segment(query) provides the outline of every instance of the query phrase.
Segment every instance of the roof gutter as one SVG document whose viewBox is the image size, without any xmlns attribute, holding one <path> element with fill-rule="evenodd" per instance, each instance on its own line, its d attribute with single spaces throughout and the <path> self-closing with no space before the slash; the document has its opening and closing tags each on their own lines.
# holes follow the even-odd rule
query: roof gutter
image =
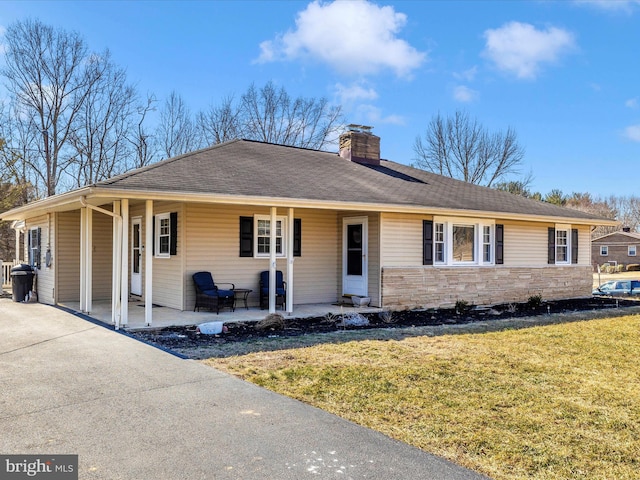
<svg viewBox="0 0 640 480">
<path fill-rule="evenodd" d="M 40 212 L 45 213 L 50 210 L 72 205 L 78 201 L 78 207 L 91 205 L 88 200 L 101 199 L 105 202 L 123 198 L 131 200 L 145 200 L 189 202 L 216 204 L 265 206 L 264 207 L 309 208 L 327 210 L 356 210 L 366 212 L 407 213 L 426 215 L 459 216 L 475 218 L 497 218 L 506 220 L 557 223 L 560 219 L 568 224 L 616 226 L 620 223 L 611 219 L 595 218 L 565 217 L 550 215 L 521 214 L 506 212 L 443 208 L 414 205 L 367 203 L 355 203 L 282 197 L 244 196 L 217 194 L 216 195 L 199 193 L 117 189 L 92 186 L 48 198 L 10 210 L 1 215 L 3 220 L 23 220 Z M 99 209 L 103 214 L 109 211 Z"/>
<path fill-rule="evenodd" d="M 531 221 L 551 223 L 558 223 L 559 219 L 566 223 L 585 225 L 598 225 L 615 226 L 620 223 L 611 219 L 595 218 L 564 217 L 549 215 L 519 214 L 506 212 L 460 209 L 453 209 L 415 205 L 369 203 L 353 203 L 337 201 L 317 200 L 284 197 L 244 196 L 216 194 L 217 195 L 195 193 L 156 191 L 134 191 L 119 189 L 102 188 L 94 190 L 95 196 L 105 196 L 116 198 L 127 198 L 131 200 L 148 200 L 151 196 L 154 200 L 169 201 L 207 203 L 211 204 L 246 205 L 270 207 L 274 206 L 286 208 L 309 208 L 327 210 L 356 210 L 366 212 L 407 213 L 426 215 L 457 216 L 476 218 L 497 218 L 516 221 Z"/>
</svg>

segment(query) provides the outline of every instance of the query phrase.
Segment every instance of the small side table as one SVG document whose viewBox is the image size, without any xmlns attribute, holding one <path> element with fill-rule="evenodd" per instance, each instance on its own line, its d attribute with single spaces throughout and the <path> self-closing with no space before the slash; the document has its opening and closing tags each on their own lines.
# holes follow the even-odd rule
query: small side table
<svg viewBox="0 0 640 480">
<path fill-rule="evenodd" d="M 244 307 L 248 310 L 248 306 L 247 301 L 249 294 L 254 290 L 250 289 L 233 289 L 234 294 L 234 308 L 241 295 L 241 299 L 244 303 Z"/>
</svg>

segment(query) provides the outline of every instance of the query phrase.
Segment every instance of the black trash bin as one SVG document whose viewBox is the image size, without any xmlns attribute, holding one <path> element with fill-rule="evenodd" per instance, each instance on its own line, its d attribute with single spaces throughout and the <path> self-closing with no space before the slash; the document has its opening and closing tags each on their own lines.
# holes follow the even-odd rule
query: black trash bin
<svg viewBox="0 0 640 480">
<path fill-rule="evenodd" d="M 15 302 L 23 302 L 26 300 L 29 293 L 33 287 L 34 270 L 29 264 L 22 264 L 11 268 L 12 286 L 12 300 Z"/>
</svg>

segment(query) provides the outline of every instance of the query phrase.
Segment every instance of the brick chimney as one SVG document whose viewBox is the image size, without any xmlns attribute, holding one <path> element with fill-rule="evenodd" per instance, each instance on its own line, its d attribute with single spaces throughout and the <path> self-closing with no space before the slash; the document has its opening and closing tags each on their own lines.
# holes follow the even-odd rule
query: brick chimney
<svg viewBox="0 0 640 480">
<path fill-rule="evenodd" d="M 351 124 L 347 126 L 348 131 L 342 134 L 339 139 L 340 157 L 353 162 L 368 165 L 380 166 L 380 137 L 372 134 L 370 130 L 374 127 Z"/>
</svg>

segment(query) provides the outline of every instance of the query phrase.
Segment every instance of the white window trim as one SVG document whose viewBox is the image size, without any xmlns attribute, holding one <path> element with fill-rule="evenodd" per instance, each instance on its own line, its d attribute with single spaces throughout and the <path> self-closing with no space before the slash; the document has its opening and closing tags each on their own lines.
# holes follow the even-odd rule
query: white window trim
<svg viewBox="0 0 640 480">
<path fill-rule="evenodd" d="M 636 256 L 637 254 L 637 249 L 636 245 L 629 245 L 628 248 L 628 256 Z M 631 253 L 632 251 L 633 248 L 633 253 Z"/>
<path fill-rule="evenodd" d="M 555 229 L 555 265 L 570 265 L 572 256 L 572 247 L 571 243 L 572 237 L 572 230 L 571 225 L 561 224 L 556 224 Z M 558 241 L 558 233 L 562 231 L 566 232 L 566 261 L 558 261 L 558 250 L 559 246 Z"/>
<path fill-rule="evenodd" d="M 163 213 L 155 215 L 155 236 L 154 240 L 155 248 L 155 258 L 170 258 L 171 246 L 171 222 L 170 213 Z M 168 237 L 167 252 L 160 252 L 160 238 L 165 236 Z M 166 219 L 169 223 L 169 231 L 167 234 L 161 235 L 160 225 L 161 227 L 161 221 Z"/>
<path fill-rule="evenodd" d="M 608 246 L 600 246 L 600 256 L 608 256 Z"/>
<path fill-rule="evenodd" d="M 258 234 L 258 222 L 261 220 L 271 221 L 271 217 L 268 215 L 254 215 L 254 236 L 253 240 L 254 244 L 254 258 L 270 258 L 270 252 L 263 253 L 259 253 L 258 244 L 259 235 Z M 280 253 L 276 252 L 276 258 L 285 258 L 287 255 L 287 228 L 288 222 L 286 216 L 276 216 L 276 222 L 281 222 L 281 236 L 276 237 L 281 239 L 281 251 Z"/>
<path fill-rule="evenodd" d="M 39 243 L 37 246 L 37 248 L 35 248 L 32 242 L 34 231 L 37 242 L 37 232 L 39 227 L 34 227 L 29 229 L 28 246 L 28 262 L 32 267 L 37 268 L 38 260 L 35 256 L 40 255 L 41 247 Z"/>
<path fill-rule="evenodd" d="M 434 232 L 433 251 L 434 265 L 443 266 L 491 266 L 495 265 L 495 221 L 488 219 L 474 219 L 458 217 L 434 217 Z M 474 229 L 474 261 L 468 262 L 455 262 L 453 259 L 453 230 L 454 226 L 472 226 Z M 435 224 L 444 224 L 444 261 L 441 262 L 436 260 Z M 490 227 L 490 245 L 491 259 L 487 262 L 484 261 L 484 253 L 483 249 L 484 243 L 484 227 Z"/>
</svg>

